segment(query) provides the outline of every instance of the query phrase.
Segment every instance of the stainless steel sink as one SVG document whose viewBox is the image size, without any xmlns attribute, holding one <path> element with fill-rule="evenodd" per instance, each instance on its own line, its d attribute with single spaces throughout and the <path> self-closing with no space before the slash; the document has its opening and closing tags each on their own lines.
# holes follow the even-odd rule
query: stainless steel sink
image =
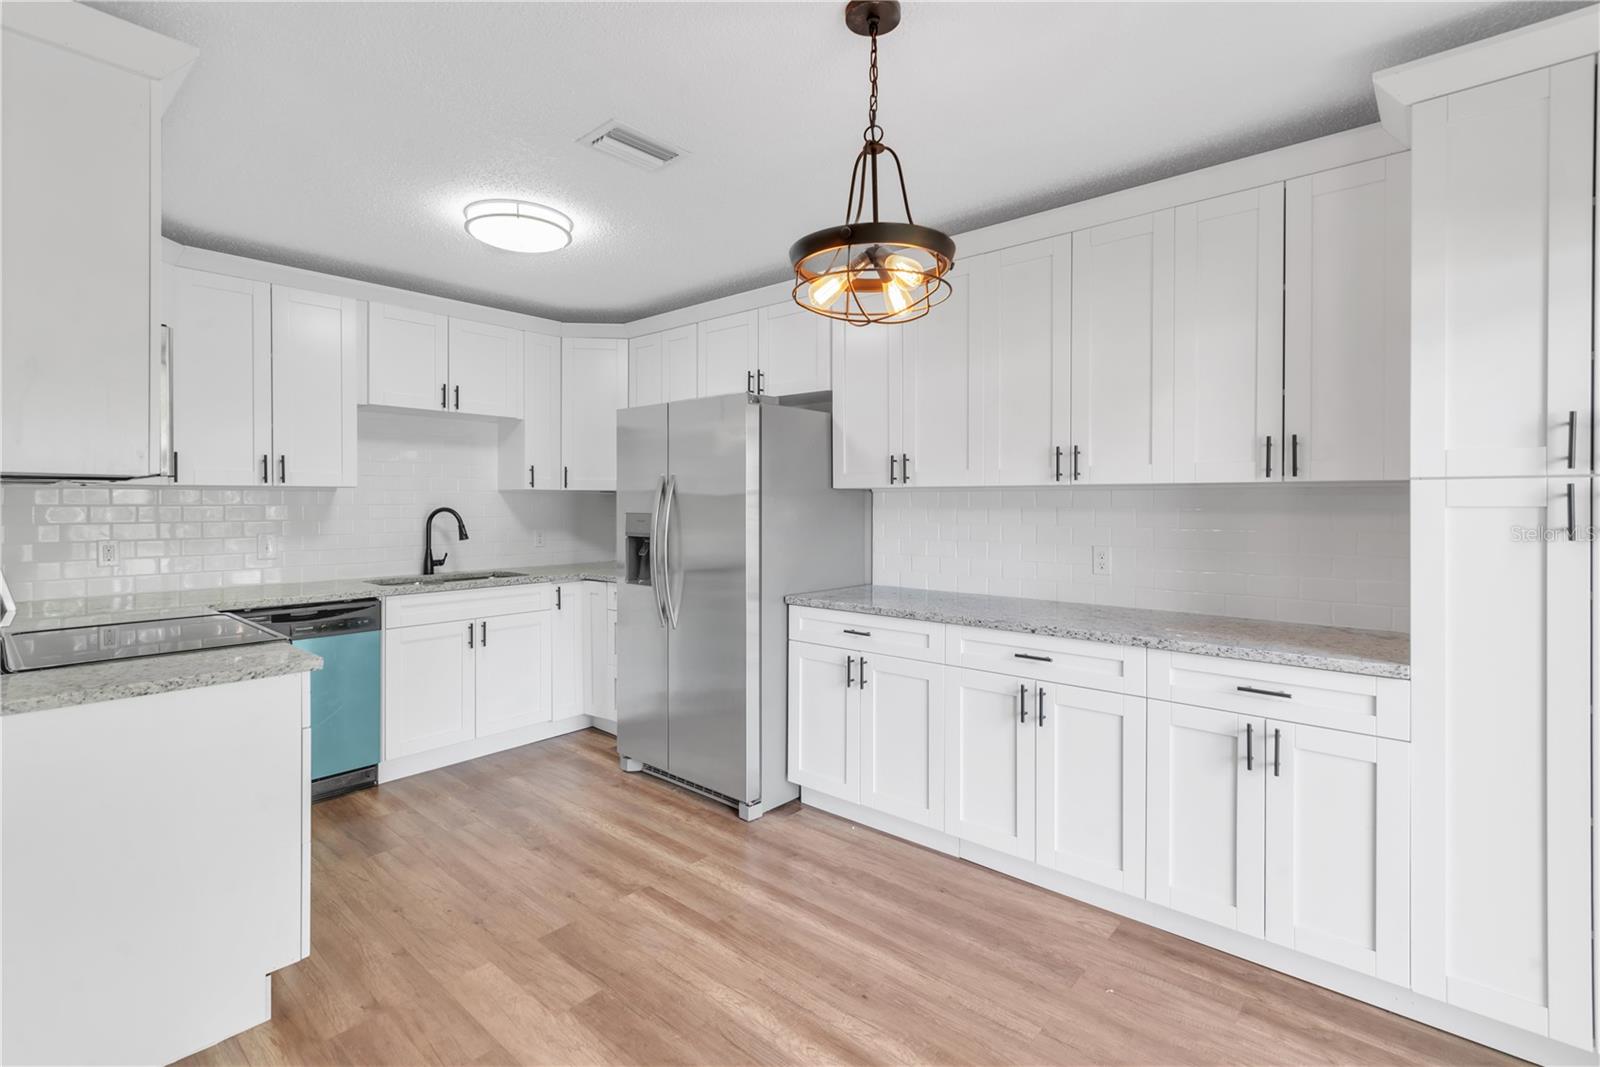
<svg viewBox="0 0 1600 1067">
<path fill-rule="evenodd" d="M 408 577 L 397 577 L 373 579 L 368 580 L 368 584 L 386 587 L 423 586 L 440 585 L 483 580 L 527 577 L 520 572 L 502 571 L 486 571 L 482 572 L 460 572 Z"/>
</svg>

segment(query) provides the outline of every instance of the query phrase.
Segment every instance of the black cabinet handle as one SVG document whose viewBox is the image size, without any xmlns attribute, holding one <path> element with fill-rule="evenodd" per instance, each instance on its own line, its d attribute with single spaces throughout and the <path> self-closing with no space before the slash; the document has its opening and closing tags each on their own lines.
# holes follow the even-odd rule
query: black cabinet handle
<svg viewBox="0 0 1600 1067">
<path fill-rule="evenodd" d="M 747 394 L 754 394 L 756 390 L 753 383 L 754 375 L 752 371 L 747 370 Z"/>
<path fill-rule="evenodd" d="M 1570 542 L 1576 540 L 1575 488 L 1574 483 L 1568 482 L 1566 488 L 1567 538 Z"/>
<path fill-rule="evenodd" d="M 1291 434 L 1291 477 L 1298 477 L 1298 434 Z"/>
<path fill-rule="evenodd" d="M 1063 449 L 1059 446 L 1054 447 L 1054 479 L 1057 483 L 1062 480 L 1062 471 L 1061 464 L 1063 453 Z"/>
<path fill-rule="evenodd" d="M 842 631 L 846 635 L 861 637 L 871 637 L 872 633 L 869 631 L 863 631 L 847 628 Z"/>
<path fill-rule="evenodd" d="M 441 409 L 448 409 L 448 383 L 441 383 Z"/>
<path fill-rule="evenodd" d="M 1025 660 L 1041 662 L 1053 662 L 1052 657 L 1019 652 L 1013 654 L 1015 658 Z"/>
<path fill-rule="evenodd" d="M 564 465 L 563 468 L 562 488 L 568 488 L 569 480 L 569 468 Z"/>
<path fill-rule="evenodd" d="M 1027 691 L 1027 687 L 1026 683 L 1019 684 L 1019 698 L 1020 722 L 1026 723 L 1027 719 L 1026 701 Z"/>
<path fill-rule="evenodd" d="M 530 465 L 528 469 L 529 471 L 529 482 L 530 488 L 534 488 L 536 484 L 535 473 L 535 465 Z"/>
<path fill-rule="evenodd" d="M 1041 726 L 1045 725 L 1046 718 L 1044 698 L 1045 692 L 1042 687 L 1038 687 L 1036 693 L 1036 712 L 1037 724 Z"/>
<path fill-rule="evenodd" d="M 555 606 L 557 610 L 562 610 L 562 590 L 560 585 L 555 586 Z"/>
<path fill-rule="evenodd" d="M 1287 699 L 1292 699 L 1292 694 L 1287 692 L 1279 691 L 1267 690 L 1246 685 L 1236 686 L 1237 691 L 1252 694 Z"/>
<path fill-rule="evenodd" d="M 1079 480 L 1080 476 L 1079 457 L 1080 459 L 1080 447 L 1073 444 L 1071 452 L 1071 481 Z"/>
<path fill-rule="evenodd" d="M 454 387 L 454 406 L 455 410 L 460 410 L 460 386 L 458 385 Z"/>
<path fill-rule="evenodd" d="M 860 677 L 858 683 L 858 688 L 864 690 L 867 686 L 867 666 L 868 662 L 867 658 L 863 656 L 860 660 Z"/>
<path fill-rule="evenodd" d="M 847 672 L 846 683 L 847 689 L 853 686 L 854 682 L 853 672 L 854 660 L 854 656 L 847 656 Z"/>
<path fill-rule="evenodd" d="M 280 454 L 279 461 L 279 484 L 286 484 L 287 480 L 286 473 L 286 458 L 285 454 Z"/>
<path fill-rule="evenodd" d="M 179 453 L 177 449 L 172 449 L 172 472 L 171 477 L 174 482 L 178 481 L 179 461 Z"/>
<path fill-rule="evenodd" d="M 756 373 L 756 391 L 757 395 L 764 395 L 764 371 L 758 370 Z"/>
<path fill-rule="evenodd" d="M 487 620 L 480 622 L 480 644 L 485 647 L 487 646 Z"/>
<path fill-rule="evenodd" d="M 896 484 L 896 458 L 892 453 L 889 457 L 889 483 L 892 485 Z"/>
<path fill-rule="evenodd" d="M 467 633 L 469 650 L 476 648 L 475 635 L 475 627 L 473 623 L 469 622 L 466 629 Z"/>
<path fill-rule="evenodd" d="M 1246 755 L 1247 771 L 1253 770 L 1253 724 L 1247 722 L 1247 750 Z"/>
<path fill-rule="evenodd" d="M 269 464 L 270 462 L 268 454 L 263 454 L 261 458 L 261 478 L 262 484 L 269 484 Z"/>
<path fill-rule="evenodd" d="M 909 473 L 909 459 L 906 453 L 901 453 L 901 480 L 902 484 L 909 484 L 910 480 Z"/>
<path fill-rule="evenodd" d="M 1273 773 L 1274 777 L 1280 776 L 1281 748 L 1281 732 L 1279 728 L 1274 728 L 1273 733 L 1274 746 L 1273 763 Z"/>
<path fill-rule="evenodd" d="M 1576 448 L 1577 420 L 1578 412 L 1574 410 L 1569 413 L 1568 432 L 1567 466 L 1569 470 L 1574 469 L 1576 464 Z"/>
<path fill-rule="evenodd" d="M 1272 459 L 1273 441 L 1271 435 L 1267 435 L 1265 442 L 1265 475 L 1267 479 L 1271 479 L 1272 475 Z"/>
</svg>

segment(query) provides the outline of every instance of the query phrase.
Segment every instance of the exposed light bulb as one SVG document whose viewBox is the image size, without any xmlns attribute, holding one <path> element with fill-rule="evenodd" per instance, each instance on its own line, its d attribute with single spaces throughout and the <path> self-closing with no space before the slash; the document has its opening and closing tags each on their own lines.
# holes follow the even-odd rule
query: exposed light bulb
<svg viewBox="0 0 1600 1067">
<path fill-rule="evenodd" d="M 910 300 L 907 291 L 899 284 L 894 279 L 882 289 L 886 306 L 896 315 L 903 313 L 910 307 Z"/>
<path fill-rule="evenodd" d="M 921 265 L 910 257 L 899 254 L 890 254 L 883 259 L 882 266 L 890 272 L 891 280 L 909 290 L 921 285 L 923 281 L 923 271 Z"/>
<path fill-rule="evenodd" d="M 844 272 L 828 273 L 810 284 L 808 296 L 813 306 L 821 308 L 830 307 L 844 290 L 847 276 Z"/>
</svg>

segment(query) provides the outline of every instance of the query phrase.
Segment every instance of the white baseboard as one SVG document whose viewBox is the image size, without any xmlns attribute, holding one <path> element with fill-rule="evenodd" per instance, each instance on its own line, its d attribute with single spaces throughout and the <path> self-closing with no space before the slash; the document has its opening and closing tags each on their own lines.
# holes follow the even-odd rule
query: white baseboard
<svg viewBox="0 0 1600 1067">
<path fill-rule="evenodd" d="M 1004 874 L 1292 976 L 1464 1038 L 1536 1063 L 1596 1067 L 1599 1055 L 1520 1030 L 1366 975 L 1296 953 L 1291 949 L 1200 920 L 1192 916 L 989 849 L 963 841 L 954 836 L 807 789 L 802 791 L 802 803 L 867 827 Z"/>
<path fill-rule="evenodd" d="M 617 724 L 615 719 L 591 715 L 589 718 L 590 725 L 594 728 L 615 737 L 617 732 Z"/>
<path fill-rule="evenodd" d="M 588 728 L 593 720 L 587 715 L 579 715 L 555 721 L 530 725 L 423 752 L 380 762 L 378 766 L 378 780 L 381 784 L 561 735 Z"/>
</svg>

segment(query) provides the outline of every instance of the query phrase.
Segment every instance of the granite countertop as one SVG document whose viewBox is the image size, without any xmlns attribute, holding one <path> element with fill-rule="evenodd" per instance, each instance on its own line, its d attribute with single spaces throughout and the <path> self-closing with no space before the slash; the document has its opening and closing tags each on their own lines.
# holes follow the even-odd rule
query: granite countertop
<svg viewBox="0 0 1600 1067">
<path fill-rule="evenodd" d="M 445 583 L 392 586 L 374 584 L 374 579 L 352 578 L 88 598 L 19 602 L 17 614 L 9 628 L 17 633 L 56 628 L 97 625 L 193 615 L 212 610 L 234 612 L 304 604 L 374 598 L 380 599 L 448 590 L 455 591 L 577 580 L 617 582 L 618 565 L 610 560 L 528 567 L 492 568 L 515 576 Z"/>
<path fill-rule="evenodd" d="M 118 660 L 0 676 L 0 717 L 23 713 L 151 695 L 321 669 L 322 659 L 285 641 L 234 648 L 224 648 Z"/>
<path fill-rule="evenodd" d="M 890 586 L 865 585 L 786 596 L 788 604 L 1004 631 L 1024 633 L 1400 679 L 1410 678 L 1409 635 L 1401 633 L 1246 619 L 1190 613 L 924 590 Z"/>
</svg>

